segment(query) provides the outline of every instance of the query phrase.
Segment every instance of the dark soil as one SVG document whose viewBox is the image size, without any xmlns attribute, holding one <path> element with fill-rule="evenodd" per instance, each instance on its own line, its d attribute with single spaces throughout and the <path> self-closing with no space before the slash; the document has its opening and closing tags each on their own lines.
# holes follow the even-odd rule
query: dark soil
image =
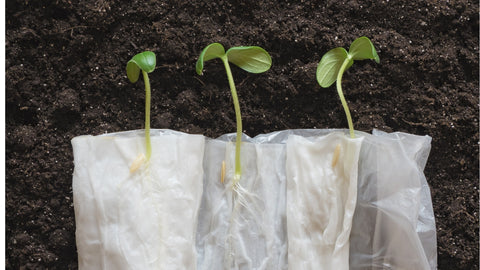
<svg viewBox="0 0 480 270">
<path fill-rule="evenodd" d="M 6 0 L 6 265 L 8 269 L 76 269 L 75 226 L 71 186 L 73 159 L 70 141 L 75 136 L 143 128 L 144 91 L 142 83 L 129 84 L 125 72 L 126 63 L 135 54 L 147 49 L 157 53 L 157 70 L 150 76 L 152 84 L 152 127 L 167 128 L 214 137 L 235 131 L 235 116 L 222 64 L 217 61 L 207 62 L 204 76 L 195 75 L 195 62 L 203 47 L 213 42 L 220 42 L 227 48 L 240 45 L 258 45 L 270 52 L 273 59 L 272 69 L 264 74 L 249 74 L 233 67 L 242 108 L 245 131 L 250 136 L 285 129 L 347 127 L 347 122 L 334 87 L 321 89 L 315 79 L 316 66 L 324 53 L 337 46 L 347 47 L 358 36 L 369 36 L 376 47 L 382 62 L 358 61 L 344 76 L 343 87 L 353 115 L 356 129 L 369 132 L 374 128 L 386 131 L 400 131 L 433 137 L 432 150 L 425 172 L 431 188 L 437 225 L 439 269 L 476 269 L 479 263 L 478 206 L 479 155 L 478 96 L 479 75 L 478 46 L 479 21 L 477 2 L 465 0 L 435 1 L 279 1 L 176 1 L 80 1 L 60 0 L 34 1 Z"/>
</svg>

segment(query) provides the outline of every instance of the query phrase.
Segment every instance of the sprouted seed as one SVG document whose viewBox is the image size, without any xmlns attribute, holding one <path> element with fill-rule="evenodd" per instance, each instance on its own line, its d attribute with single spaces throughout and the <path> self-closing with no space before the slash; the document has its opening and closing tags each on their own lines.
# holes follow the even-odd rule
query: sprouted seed
<svg viewBox="0 0 480 270">
<path fill-rule="evenodd" d="M 379 57 L 371 41 L 366 37 L 360 37 L 353 41 L 348 52 L 344 48 L 338 47 L 327 52 L 322 58 L 318 65 L 316 74 L 317 80 L 321 87 L 326 88 L 331 86 L 336 80 L 337 91 L 346 115 L 351 138 L 355 138 L 353 123 L 348 105 L 344 96 L 341 83 L 343 74 L 353 64 L 354 60 L 374 59 L 379 64 Z"/>
<path fill-rule="evenodd" d="M 337 144 L 335 148 L 332 160 L 332 168 L 335 167 L 338 161 L 338 160 L 340 153 L 341 148 L 340 144 Z"/>
<path fill-rule="evenodd" d="M 135 159 L 132 163 L 130 167 L 130 173 L 133 173 L 138 170 L 145 161 L 146 160 L 146 156 L 142 153 L 140 153 Z"/>
<path fill-rule="evenodd" d="M 230 88 L 235 110 L 237 128 L 235 148 L 235 169 L 234 173 L 233 184 L 237 185 L 241 177 L 241 169 L 240 152 L 242 136 L 242 122 L 239 102 L 235 85 L 229 62 L 234 64 L 244 70 L 251 73 L 261 73 L 270 69 L 272 62 L 270 55 L 263 48 L 256 46 L 247 46 L 233 47 L 226 51 L 222 45 L 218 43 L 213 43 L 204 48 L 196 64 L 196 74 L 203 75 L 204 62 L 214 59 L 219 59 L 223 62 L 226 72 Z"/>
<path fill-rule="evenodd" d="M 127 64 L 126 70 L 128 79 L 133 83 L 137 82 L 141 71 L 144 79 L 145 89 L 145 131 L 146 153 L 146 160 L 149 161 L 151 154 L 150 126 L 150 112 L 151 94 L 150 83 L 149 79 L 148 74 L 155 70 L 156 62 L 156 57 L 154 53 L 149 51 L 145 51 L 134 56 Z"/>
<path fill-rule="evenodd" d="M 221 183 L 224 183 L 225 173 L 225 165 L 226 167 L 225 161 L 222 161 L 221 174 Z"/>
</svg>

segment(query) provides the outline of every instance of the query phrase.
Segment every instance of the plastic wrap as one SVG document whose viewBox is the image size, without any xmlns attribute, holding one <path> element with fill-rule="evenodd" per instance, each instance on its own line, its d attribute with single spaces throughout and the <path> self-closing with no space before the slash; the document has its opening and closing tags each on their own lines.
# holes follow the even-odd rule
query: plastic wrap
<svg viewBox="0 0 480 270">
<path fill-rule="evenodd" d="M 205 137 L 198 135 L 189 135 L 177 132 L 156 130 L 151 132 L 152 154 L 149 164 L 138 162 L 138 156 L 145 152 L 144 133 L 140 131 L 125 132 L 98 136 L 80 136 L 72 140 L 75 168 L 73 178 L 73 189 L 79 269 L 196 269 L 196 252 L 195 248 L 196 222 L 203 189 L 202 170 Z M 136 159 L 138 164 L 137 169 L 131 173 L 130 168 Z"/>
<path fill-rule="evenodd" d="M 335 132 L 324 136 L 306 138 L 296 135 L 290 136 L 286 143 L 287 151 L 286 173 L 287 177 L 288 261 L 289 269 L 326 269 L 349 270 L 349 239 L 357 197 L 357 182 L 359 153 L 363 137 L 352 139 L 339 132 Z"/>
<path fill-rule="evenodd" d="M 397 132 L 388 134 L 374 130 L 372 134 L 356 132 L 356 136 L 363 139 L 358 157 L 357 198 L 355 210 L 351 225 L 350 244 L 348 257 L 343 256 L 343 266 L 347 257 L 349 269 L 436 269 L 437 254 L 435 221 L 429 189 L 423 171 L 429 153 L 431 138 L 427 136 L 418 136 Z M 285 254 L 280 252 L 267 254 L 257 251 L 266 245 L 245 247 L 249 252 L 242 253 L 241 261 L 254 262 L 258 263 L 240 265 L 233 263 L 233 268 L 226 264 L 228 252 L 233 252 L 227 241 L 232 214 L 232 188 L 220 182 L 221 162 L 230 156 L 228 167 L 233 168 L 233 154 L 226 154 L 227 142 L 235 142 L 235 134 L 231 133 L 207 142 L 204 167 L 206 173 L 204 195 L 200 212 L 199 229 L 197 237 L 197 248 L 199 252 L 199 269 L 287 269 L 290 258 L 285 262 Z M 303 129 L 279 131 L 250 138 L 244 134 L 242 139 L 245 145 L 254 144 L 255 148 L 270 147 L 287 148 L 287 142 L 290 137 L 299 136 L 313 142 L 334 132 L 342 132 L 347 138 L 348 130 Z M 271 192 L 279 196 L 276 204 L 285 204 L 285 208 L 281 205 L 265 209 L 264 213 L 275 211 L 277 228 L 276 232 L 285 232 L 284 237 L 276 237 L 290 245 L 287 225 L 284 219 L 289 217 L 285 211 L 289 207 L 286 186 L 291 179 L 286 177 L 286 169 L 276 166 L 275 178 L 286 180 L 278 182 L 278 186 L 270 186 Z M 253 195 L 250 203 L 260 205 L 269 199 L 253 186 L 248 192 Z M 240 243 L 250 243 L 248 239 L 257 237 L 258 225 L 251 227 L 251 233 L 238 234 L 234 239 Z M 261 157 L 257 151 L 254 158 L 249 154 L 249 158 L 257 159 L 288 160 L 287 153 Z M 277 268 L 263 268 L 259 263 L 267 257 L 279 263 Z M 242 224 L 261 222 L 254 214 L 243 216 Z M 335 150 L 326 150 L 327 160 L 331 159 Z M 342 269 L 332 264 L 330 269 Z M 318 266 L 312 265 L 313 269 L 319 269 Z M 242 161 L 246 154 L 242 151 Z M 312 239 L 303 239 L 306 243 Z M 293 214 L 296 209 L 289 209 Z M 252 169 L 258 174 L 257 168 Z M 302 211 L 302 205 L 297 210 Z M 241 181 L 248 182 L 242 177 Z M 326 162 L 325 166 L 332 166 Z M 320 205 L 325 202 L 316 202 Z M 276 245 L 281 247 L 282 243 Z"/>
<path fill-rule="evenodd" d="M 206 142 L 205 164 L 205 184 L 204 195 L 199 217 L 199 226 L 197 238 L 197 249 L 199 253 L 199 269 L 286 269 L 287 251 L 285 209 L 285 146 L 280 144 L 258 144 L 246 142 L 242 144 L 241 154 L 242 168 L 242 177 L 238 186 L 232 186 L 235 157 L 235 143 L 218 140 L 211 140 Z M 225 180 L 221 183 L 221 162 L 225 160 Z"/>
<path fill-rule="evenodd" d="M 235 134 L 226 134 L 216 140 L 167 130 L 152 130 L 152 160 L 148 169 L 141 167 L 131 174 L 129 168 L 144 147 L 143 133 L 138 131 L 96 136 L 81 136 L 73 140 L 75 163 L 73 187 L 80 269 L 257 269 L 321 269 L 314 262 L 324 265 L 324 269 L 436 269 L 436 232 L 430 191 L 423 172 L 429 153 L 431 138 L 403 133 L 386 133 L 375 131 L 371 134 L 356 131 L 357 140 L 349 140 L 347 130 L 288 130 L 259 135 L 254 138 L 243 135 L 242 154 L 242 177 L 238 186 L 232 186 Z M 222 162 L 225 162 L 225 178 L 221 182 Z M 334 172 L 347 178 L 329 178 Z M 305 226 L 308 222 L 315 223 L 314 227 Z M 312 265 L 301 263 L 312 259 Z M 334 259 L 340 254 L 341 260 Z M 352 206 L 355 210 L 352 218 Z"/>
<path fill-rule="evenodd" d="M 358 201 L 354 219 L 354 225 L 351 236 L 351 256 L 350 261 L 351 269 L 437 269 L 436 237 L 435 222 L 429 188 L 423 173 L 430 149 L 431 138 L 427 136 L 419 136 L 403 133 L 386 133 L 373 130 L 373 135 L 366 136 L 361 150 L 359 166 L 358 193 Z"/>
</svg>

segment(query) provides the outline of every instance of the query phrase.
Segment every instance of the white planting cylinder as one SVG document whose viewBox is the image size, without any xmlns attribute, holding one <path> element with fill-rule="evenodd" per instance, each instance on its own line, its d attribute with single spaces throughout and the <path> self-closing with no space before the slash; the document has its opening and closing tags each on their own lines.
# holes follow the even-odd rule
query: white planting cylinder
<svg viewBox="0 0 480 270">
<path fill-rule="evenodd" d="M 385 133 L 374 130 L 373 135 L 356 131 L 357 139 L 350 139 L 344 130 L 310 130 L 288 130 L 259 135 L 252 139 L 243 134 L 241 151 L 242 177 L 238 186 L 232 186 L 235 162 L 235 134 L 228 134 L 216 139 L 206 139 L 199 135 L 190 135 L 169 130 L 152 130 L 152 156 L 148 167 L 142 158 L 145 148 L 144 131 L 124 132 L 99 136 L 80 136 L 72 140 L 75 167 L 73 185 L 79 269 L 197 269 L 201 270 L 246 269 L 382 269 L 390 267 L 401 269 L 436 269 L 436 228 L 429 188 L 423 170 L 429 154 L 431 137 L 401 133 Z M 222 163 L 225 173 L 222 182 Z"/>
<path fill-rule="evenodd" d="M 387 133 L 374 130 L 373 134 L 365 137 L 360 154 L 358 186 L 358 201 L 354 219 L 354 226 L 351 233 L 351 254 L 350 262 L 352 270 L 360 270 L 368 267 L 372 269 L 384 269 L 388 266 L 392 269 L 416 269 L 433 270 L 437 269 L 437 252 L 435 222 L 429 187 L 423 172 L 431 147 L 431 138 L 427 136 L 420 136 L 403 133 Z"/>
<path fill-rule="evenodd" d="M 152 155 L 148 164 L 142 157 L 145 152 L 144 131 L 134 131 L 94 136 L 80 136 L 73 139 L 74 162 L 73 189 L 79 269 L 196 269 L 196 258 L 195 239 L 197 224 L 197 217 L 203 190 L 203 175 L 204 137 L 200 135 L 192 135 L 166 130 L 151 130 Z"/>
<path fill-rule="evenodd" d="M 197 248 L 199 252 L 199 269 L 212 270 L 235 269 L 287 269 L 287 252 L 285 206 L 285 144 L 264 144 L 243 142 L 241 150 L 241 161 L 242 175 L 238 187 L 232 186 L 235 164 L 235 143 L 216 140 L 207 141 L 206 150 L 206 158 L 210 161 L 204 165 L 206 174 L 204 196 L 200 213 L 199 227 L 197 241 Z M 223 184 L 221 180 L 221 162 L 225 161 L 225 176 Z"/>
<path fill-rule="evenodd" d="M 290 136 L 287 142 L 287 159 L 286 164 L 287 186 L 288 262 L 288 268 L 293 270 L 312 269 L 324 269 L 349 270 L 349 251 L 350 234 L 357 196 L 357 185 L 358 163 L 360 149 L 363 138 L 351 139 L 339 131 L 325 136 L 309 138 L 298 136 Z"/>
</svg>

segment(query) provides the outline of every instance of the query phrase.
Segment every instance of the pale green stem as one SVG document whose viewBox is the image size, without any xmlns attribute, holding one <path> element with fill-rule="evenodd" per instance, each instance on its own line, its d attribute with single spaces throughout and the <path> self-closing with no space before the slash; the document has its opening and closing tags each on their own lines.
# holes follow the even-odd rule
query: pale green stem
<svg viewBox="0 0 480 270">
<path fill-rule="evenodd" d="M 235 113 L 236 117 L 237 130 L 236 134 L 235 157 L 235 170 L 233 182 L 234 185 L 237 185 L 240 180 L 241 174 L 241 168 L 240 153 L 242 133 L 242 122 L 239 102 L 231 70 L 228 61 L 227 57 L 226 55 L 221 58 L 225 66 L 226 71 L 229 84 L 233 100 Z"/>
<path fill-rule="evenodd" d="M 350 111 L 344 96 L 343 93 L 341 83 L 342 77 L 345 70 L 351 59 L 350 57 L 347 57 L 344 61 L 338 73 L 336 83 L 337 91 L 339 96 L 346 115 L 350 133 L 350 138 L 355 138 L 354 131 L 353 123 L 351 118 Z"/>
<path fill-rule="evenodd" d="M 151 91 L 148 73 L 142 70 L 142 72 L 144 79 L 146 93 L 145 96 L 145 130 L 146 152 L 146 160 L 149 161 L 151 156 L 152 148 L 151 150 L 150 129 L 150 117 Z"/>
</svg>

